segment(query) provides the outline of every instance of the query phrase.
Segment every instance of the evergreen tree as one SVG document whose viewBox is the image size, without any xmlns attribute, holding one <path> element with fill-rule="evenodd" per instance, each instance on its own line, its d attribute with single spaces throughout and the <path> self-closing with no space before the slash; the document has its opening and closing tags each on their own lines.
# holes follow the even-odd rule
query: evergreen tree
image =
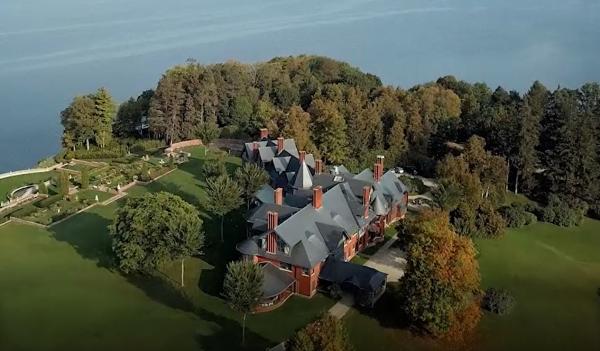
<svg viewBox="0 0 600 351">
<path fill-rule="evenodd" d="M 95 94 L 91 96 L 94 102 L 94 110 L 93 117 L 95 125 L 94 131 L 96 143 L 99 147 L 103 148 L 110 143 L 112 136 L 112 129 L 114 120 L 116 113 L 116 105 L 107 89 L 101 87 Z"/>
<path fill-rule="evenodd" d="M 65 197 L 69 194 L 70 183 L 67 172 L 59 172 L 59 175 L 57 183 L 58 187 L 58 191 L 60 195 L 64 198 Z"/>
<path fill-rule="evenodd" d="M 39 183 L 38 188 L 38 193 L 43 195 L 47 195 L 48 194 L 48 190 L 46 185 L 43 181 Z"/>
<path fill-rule="evenodd" d="M 81 174 L 81 181 L 80 186 L 81 184 L 81 189 L 87 189 L 89 186 L 89 177 L 90 179 L 89 173 L 89 169 L 86 167 L 82 169 Z"/>
</svg>

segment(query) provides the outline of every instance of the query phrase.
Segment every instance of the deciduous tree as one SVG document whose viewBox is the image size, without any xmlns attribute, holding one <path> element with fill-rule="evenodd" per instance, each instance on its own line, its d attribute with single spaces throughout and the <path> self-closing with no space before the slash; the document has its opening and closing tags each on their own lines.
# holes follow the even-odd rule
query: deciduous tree
<svg viewBox="0 0 600 351">
<path fill-rule="evenodd" d="M 206 189 L 208 197 L 206 206 L 209 211 L 220 217 L 220 229 L 221 241 L 224 242 L 223 226 L 224 216 L 240 206 L 243 202 L 242 197 L 242 190 L 238 184 L 227 175 L 221 175 L 214 178 L 209 178 L 207 181 L 207 187 Z"/>
<path fill-rule="evenodd" d="M 260 266 L 250 261 L 235 261 L 228 264 L 223 286 L 223 295 L 228 304 L 233 310 L 242 314 L 242 344 L 245 344 L 245 331 L 247 314 L 253 311 L 258 304 L 262 294 L 262 286 L 264 278 Z"/>
<path fill-rule="evenodd" d="M 164 192 L 150 193 L 138 198 L 130 198 L 125 205 L 117 210 L 116 217 L 110 228 L 112 240 L 112 247 L 118 266 L 124 273 L 141 272 L 150 273 L 158 269 L 166 263 L 176 260 L 181 260 L 181 285 L 184 286 L 184 258 L 200 253 L 203 243 L 202 221 L 196 208 L 175 195 Z"/>
</svg>

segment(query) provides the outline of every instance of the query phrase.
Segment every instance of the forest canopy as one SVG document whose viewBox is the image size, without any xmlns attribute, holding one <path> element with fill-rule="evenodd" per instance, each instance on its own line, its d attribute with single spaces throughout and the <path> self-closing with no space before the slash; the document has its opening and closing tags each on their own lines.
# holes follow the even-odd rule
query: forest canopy
<svg viewBox="0 0 600 351">
<path fill-rule="evenodd" d="M 496 197 L 502 188 L 524 193 L 544 204 L 552 194 L 567 206 L 581 208 L 598 217 L 600 213 L 600 137 L 600 85 L 591 82 L 576 89 L 559 88 L 552 91 L 536 81 L 524 94 L 501 87 L 492 89 L 483 83 L 469 83 L 449 76 L 407 89 L 384 85 L 377 76 L 363 72 L 349 64 L 324 57 L 302 55 L 293 57 L 278 57 L 266 62 L 246 64 L 233 61 L 208 65 L 191 60 L 164 73 L 156 88 L 124 103 L 116 114 L 104 100 L 104 92 L 76 99 L 63 115 L 65 148 L 85 149 L 91 141 L 103 148 L 108 141 L 106 118 L 112 112 L 114 137 L 119 139 L 146 137 L 160 139 L 166 144 L 190 138 L 200 138 L 207 143 L 218 137 L 250 139 L 256 136 L 260 128 L 267 127 L 273 136 L 294 137 L 301 148 L 314 153 L 330 164 L 344 164 L 352 170 L 371 167 L 375 154 L 386 155 L 386 166 L 412 166 L 425 176 L 438 176 L 436 170 L 445 170 L 444 178 L 474 182 L 487 200 L 477 208 L 479 214 L 489 212 L 489 203 L 496 206 L 503 200 Z M 470 143 L 487 164 L 478 169 L 461 150 Z M 449 173 L 453 164 L 464 165 L 473 180 Z M 464 191 L 473 188 L 463 182 L 446 186 Z M 483 218 L 481 224 L 501 228 L 502 224 Z M 100 123 L 90 123 L 90 118 L 97 119 Z M 485 182 L 494 181 L 493 188 Z M 102 127 L 96 131 L 91 125 Z"/>
</svg>

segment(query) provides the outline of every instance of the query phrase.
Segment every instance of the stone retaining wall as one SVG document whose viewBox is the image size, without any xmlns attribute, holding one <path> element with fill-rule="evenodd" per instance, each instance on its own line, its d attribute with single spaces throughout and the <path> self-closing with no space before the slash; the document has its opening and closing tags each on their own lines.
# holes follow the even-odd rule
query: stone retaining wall
<svg viewBox="0 0 600 351">
<path fill-rule="evenodd" d="M 194 140 L 189 140 L 176 143 L 173 144 L 165 150 L 165 154 L 169 154 L 179 149 L 189 147 L 195 146 L 199 146 L 203 145 L 202 141 L 199 139 L 192 139 Z"/>
</svg>

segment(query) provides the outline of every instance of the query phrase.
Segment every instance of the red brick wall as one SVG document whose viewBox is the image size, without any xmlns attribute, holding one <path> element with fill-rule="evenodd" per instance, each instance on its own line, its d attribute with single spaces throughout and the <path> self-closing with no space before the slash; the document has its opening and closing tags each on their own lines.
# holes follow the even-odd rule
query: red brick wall
<svg viewBox="0 0 600 351">
<path fill-rule="evenodd" d="M 318 281 L 319 273 L 320 275 L 321 264 L 319 264 L 310 271 L 309 275 L 304 275 L 302 267 L 294 267 L 294 276 L 297 282 L 296 287 L 296 293 L 308 297 L 312 297 L 316 292 Z"/>
<path fill-rule="evenodd" d="M 352 235 L 350 239 L 346 240 L 344 244 L 344 258 L 346 261 L 350 261 L 356 254 L 356 246 L 358 239 L 358 235 L 357 233 L 353 235 Z"/>
</svg>

